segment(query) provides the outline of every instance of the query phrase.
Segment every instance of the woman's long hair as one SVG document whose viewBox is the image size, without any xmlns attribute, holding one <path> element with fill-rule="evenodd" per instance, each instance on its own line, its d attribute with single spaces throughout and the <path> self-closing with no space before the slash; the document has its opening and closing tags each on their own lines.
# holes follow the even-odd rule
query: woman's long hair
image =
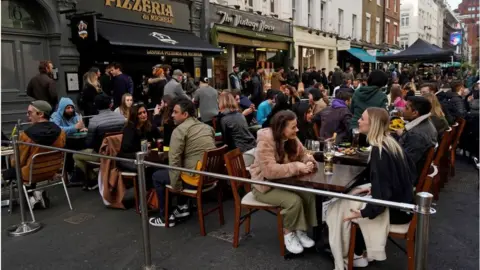
<svg viewBox="0 0 480 270">
<path fill-rule="evenodd" d="M 399 97 L 403 99 L 402 91 L 400 85 L 396 84 L 394 84 L 391 86 L 390 93 L 390 100 L 392 105 L 394 104 L 395 100 Z"/>
<path fill-rule="evenodd" d="M 167 106 L 163 108 L 162 117 L 162 124 L 166 124 L 167 123 L 172 119 L 171 117 L 173 110 L 174 105 L 172 101 L 174 99 L 169 95 L 164 95 L 162 98 L 163 101 L 166 105 Z"/>
<path fill-rule="evenodd" d="M 102 91 L 96 72 L 90 71 L 86 73 L 85 78 L 86 83 L 92 86 L 96 89 L 97 93 L 103 92 Z"/>
<path fill-rule="evenodd" d="M 148 115 L 148 110 L 145 104 L 141 103 L 137 103 L 139 104 L 133 104 L 131 108 L 130 109 L 128 120 L 126 125 L 128 126 L 132 126 L 143 134 L 144 134 L 151 130 L 152 125 L 150 121 L 151 120 L 147 120 L 144 124 L 140 126 L 140 123 L 138 117 L 138 112 L 141 108 L 145 108 L 145 109 Z"/>
<path fill-rule="evenodd" d="M 239 108 L 237 103 L 234 97 L 231 92 L 230 92 L 225 91 L 221 93 L 219 97 L 219 107 L 220 111 L 227 110 L 228 110 L 231 112 L 239 111 Z"/>
<path fill-rule="evenodd" d="M 131 94 L 127 93 L 123 95 L 121 101 L 121 105 L 119 107 L 120 113 L 126 117 L 127 118 L 129 117 L 130 113 L 130 109 L 126 104 L 126 98 L 128 97 L 132 97 L 133 100 L 133 96 Z"/>
<path fill-rule="evenodd" d="M 297 157 L 298 146 L 297 139 L 289 139 L 285 141 L 284 136 L 283 138 L 284 130 L 290 121 L 297 119 L 296 114 L 289 110 L 285 110 L 277 113 L 272 119 L 271 128 L 276 147 L 276 151 L 278 158 L 277 162 L 284 163 L 285 155 L 286 155 L 289 161 L 296 161 L 291 158 Z"/>
<path fill-rule="evenodd" d="M 390 153 L 404 160 L 404 153 L 401 147 L 394 138 L 390 135 L 389 130 L 389 115 L 387 111 L 382 108 L 371 107 L 366 110 L 368 114 L 370 124 L 370 128 L 367 135 L 367 139 L 370 145 L 378 147 L 380 152 L 380 157 L 382 149 L 384 149 Z"/>
<path fill-rule="evenodd" d="M 265 122 L 265 123 L 261 126 L 265 128 L 270 126 L 273 118 L 278 112 L 291 109 L 291 105 L 288 102 L 288 98 L 284 93 L 278 92 L 276 93 L 278 93 L 275 97 L 275 104 L 267 118 Z"/>
<path fill-rule="evenodd" d="M 445 117 L 445 115 L 440 104 L 436 95 L 430 93 L 426 93 L 422 95 L 424 97 L 430 101 L 432 107 L 431 111 L 431 115 L 439 117 Z"/>
</svg>

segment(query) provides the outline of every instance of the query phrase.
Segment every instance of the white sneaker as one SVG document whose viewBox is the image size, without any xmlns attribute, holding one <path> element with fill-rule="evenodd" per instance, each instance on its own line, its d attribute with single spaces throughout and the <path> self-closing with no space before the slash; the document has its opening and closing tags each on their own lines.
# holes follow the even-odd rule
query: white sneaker
<svg viewBox="0 0 480 270">
<path fill-rule="evenodd" d="M 284 240 L 286 248 L 288 251 L 294 254 L 298 254 L 302 253 L 304 249 L 303 248 L 299 241 L 299 240 L 294 232 L 287 233 L 289 234 L 284 235 Z"/>
<path fill-rule="evenodd" d="M 40 203 L 42 208 L 47 208 L 46 201 L 45 203 L 44 197 L 43 195 L 44 191 L 35 191 L 34 190 L 33 195 L 37 201 L 38 202 Z"/>
<path fill-rule="evenodd" d="M 297 230 L 296 233 L 297 238 L 298 238 L 301 245 L 305 248 L 310 248 L 314 246 L 315 244 L 315 242 L 310 238 L 308 236 L 304 231 Z"/>
<path fill-rule="evenodd" d="M 359 256 L 354 254 L 354 256 L 353 267 L 360 268 L 367 267 L 369 263 L 367 259 L 368 258 L 362 257 L 364 256 Z"/>
<path fill-rule="evenodd" d="M 38 200 L 34 197 L 36 196 L 31 196 L 30 195 L 29 200 L 32 210 L 34 207 L 38 202 Z"/>
</svg>

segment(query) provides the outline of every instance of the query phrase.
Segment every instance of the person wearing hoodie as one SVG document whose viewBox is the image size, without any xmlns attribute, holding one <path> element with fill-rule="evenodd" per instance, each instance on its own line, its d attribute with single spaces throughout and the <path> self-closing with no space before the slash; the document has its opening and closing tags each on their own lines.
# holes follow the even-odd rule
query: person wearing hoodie
<svg viewBox="0 0 480 270">
<path fill-rule="evenodd" d="M 81 131 L 79 132 L 87 131 L 84 124 L 80 114 L 75 112 L 75 106 L 73 102 L 70 98 L 62 97 L 60 100 L 57 111 L 53 113 L 50 119 L 53 122 L 63 130 L 64 130 L 67 136 L 75 133 Z"/>
<path fill-rule="evenodd" d="M 32 125 L 19 135 L 18 141 L 22 142 L 31 143 L 61 148 L 65 147 L 66 137 L 65 132 L 54 123 L 48 121 L 52 108 L 48 101 L 38 100 L 32 102 L 28 107 L 27 113 L 28 119 L 32 124 Z M 29 179 L 30 167 L 33 156 L 39 153 L 51 151 L 50 150 L 36 146 L 34 146 L 19 144 L 21 176 L 22 179 Z M 33 209 L 39 202 L 44 209 L 48 207 L 49 201 L 44 191 L 39 190 L 34 192 L 28 199 L 32 209 Z M 16 179 L 16 172 L 14 159 L 11 160 L 12 168 L 3 171 L 2 174 L 4 180 L 12 180 Z M 26 189 L 34 189 L 36 185 L 32 185 Z"/>
<path fill-rule="evenodd" d="M 363 86 L 354 92 L 351 103 L 351 110 L 353 116 L 351 120 L 350 128 L 358 128 L 358 121 L 361 116 L 366 109 L 370 107 L 377 107 L 386 109 L 388 104 L 388 99 L 385 93 L 381 92 L 381 88 L 387 84 L 388 80 L 387 74 L 380 70 L 372 71 L 367 81 L 368 86 Z"/>
<path fill-rule="evenodd" d="M 320 127 L 319 134 L 321 140 L 324 140 L 333 137 L 333 133 L 337 133 L 336 143 L 341 143 L 341 142 L 349 140 L 349 134 L 350 126 L 352 115 L 348 107 L 351 102 L 352 94 L 347 91 L 340 91 L 337 95 L 333 101 L 331 106 L 314 115 L 313 121 Z"/>
<path fill-rule="evenodd" d="M 312 120 L 313 116 L 313 109 L 309 103 L 304 102 L 300 102 L 293 105 L 292 110 L 296 114 L 297 118 L 297 126 L 299 130 L 297 134 L 298 139 L 305 145 L 306 140 L 316 140 L 315 134 L 313 128 L 313 124 Z"/>
</svg>

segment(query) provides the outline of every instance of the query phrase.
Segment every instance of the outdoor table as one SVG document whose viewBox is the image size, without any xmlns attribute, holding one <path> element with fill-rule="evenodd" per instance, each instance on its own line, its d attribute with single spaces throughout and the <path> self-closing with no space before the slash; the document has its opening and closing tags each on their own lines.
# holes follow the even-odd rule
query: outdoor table
<svg viewBox="0 0 480 270">
<path fill-rule="evenodd" d="M 324 172 L 324 162 L 317 162 L 318 171 L 305 175 L 296 176 L 280 179 L 275 179 L 274 182 L 295 186 L 300 186 L 315 189 L 335 192 L 344 193 L 348 192 L 356 184 L 356 177 L 365 169 L 361 166 L 354 165 L 334 164 L 333 167 L 333 174 L 327 176 Z M 316 196 L 316 207 L 318 226 L 313 228 L 313 239 L 316 243 L 316 250 L 319 251 L 323 250 L 325 240 L 328 244 L 328 239 L 324 240 L 322 238 L 322 232 L 324 228 L 322 219 L 323 213 L 323 206 L 324 196 Z"/>
<path fill-rule="evenodd" d="M 356 154 L 352 155 L 343 155 L 339 156 L 335 155 L 333 159 L 333 163 L 354 166 L 365 166 L 368 164 L 369 152 L 357 152 Z M 321 162 L 325 161 L 324 160 L 323 151 L 318 151 L 320 152 L 314 152 L 313 155 L 316 161 Z"/>
</svg>

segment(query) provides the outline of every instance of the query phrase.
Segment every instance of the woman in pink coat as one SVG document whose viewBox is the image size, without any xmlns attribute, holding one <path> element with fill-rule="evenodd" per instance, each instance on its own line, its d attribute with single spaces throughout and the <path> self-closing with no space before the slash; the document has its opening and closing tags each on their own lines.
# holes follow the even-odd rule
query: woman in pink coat
<svg viewBox="0 0 480 270">
<path fill-rule="evenodd" d="M 250 168 L 251 176 L 254 180 L 275 181 L 275 179 L 291 177 L 297 175 L 312 173 L 316 168 L 316 163 L 313 157 L 307 154 L 303 146 L 297 137 L 298 128 L 296 115 L 292 111 L 287 110 L 276 113 L 273 118 L 270 127 L 258 131 L 257 136 L 257 144 L 255 162 Z M 309 248 L 314 246 L 314 241 L 307 236 L 306 231 L 309 227 L 317 226 L 317 221 L 315 203 L 315 195 L 310 193 L 304 193 L 259 185 L 255 185 L 252 191 L 257 201 L 268 204 L 281 207 L 283 219 L 285 245 L 288 251 L 295 254 L 302 253 L 304 248 Z"/>
</svg>

